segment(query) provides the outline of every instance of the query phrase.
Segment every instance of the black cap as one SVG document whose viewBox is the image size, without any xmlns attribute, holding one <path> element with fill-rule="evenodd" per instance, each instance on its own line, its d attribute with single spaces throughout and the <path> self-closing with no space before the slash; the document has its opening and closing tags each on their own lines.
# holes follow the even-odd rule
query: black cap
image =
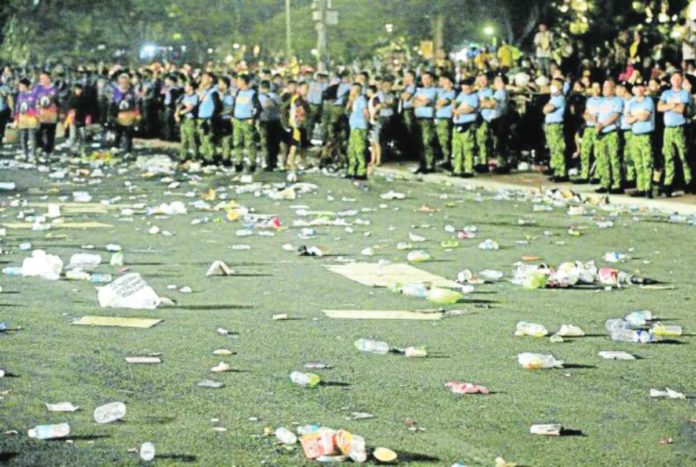
<svg viewBox="0 0 696 467">
<path fill-rule="evenodd" d="M 473 86 L 475 82 L 474 78 L 468 77 L 461 80 L 460 79 L 459 85 L 462 86 Z"/>
</svg>

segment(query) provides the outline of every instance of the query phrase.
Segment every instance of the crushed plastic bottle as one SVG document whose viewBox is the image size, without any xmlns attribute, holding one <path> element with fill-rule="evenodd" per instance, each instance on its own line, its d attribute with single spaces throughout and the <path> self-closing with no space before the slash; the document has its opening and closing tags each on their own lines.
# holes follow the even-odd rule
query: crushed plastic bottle
<svg viewBox="0 0 696 467">
<path fill-rule="evenodd" d="M 660 323 L 656 323 L 650 330 L 649 332 L 654 335 L 664 337 L 677 337 L 682 335 L 683 331 L 681 326 L 675 325 L 664 325 Z"/>
<path fill-rule="evenodd" d="M 311 389 L 317 387 L 321 381 L 320 377 L 318 375 L 311 373 L 304 373 L 295 371 L 290 374 L 290 379 L 294 384 Z"/>
<path fill-rule="evenodd" d="M 361 352 L 372 353 L 382 355 L 389 353 L 391 347 L 385 342 L 380 341 L 365 339 L 359 339 L 354 342 L 354 346 Z"/>
<path fill-rule="evenodd" d="M 605 326 L 608 332 L 611 333 L 615 331 L 626 329 L 628 328 L 628 323 L 623 319 L 610 319 L 606 321 Z"/>
<path fill-rule="evenodd" d="M 405 296 L 417 298 L 425 298 L 428 294 L 428 288 L 425 284 L 417 283 L 408 283 L 410 284 L 398 285 L 396 286 L 396 290 L 401 292 Z"/>
<path fill-rule="evenodd" d="M 552 355 L 546 354 L 522 353 L 518 355 L 518 363 L 523 367 L 529 369 L 563 368 L 563 362 L 555 359 Z"/>
<path fill-rule="evenodd" d="M 426 299 L 431 302 L 442 305 L 450 305 L 454 304 L 458 302 L 463 299 L 463 294 L 449 289 L 441 288 L 437 287 L 433 287 L 427 292 Z"/>
<path fill-rule="evenodd" d="M 644 344 L 658 342 L 659 340 L 658 336 L 649 333 L 649 332 L 637 330 L 627 329 L 619 329 L 612 332 L 611 335 L 612 340 L 617 342 L 638 343 Z"/>
<path fill-rule="evenodd" d="M 154 444 L 150 442 L 146 442 L 141 445 L 140 450 L 140 458 L 145 462 L 149 462 L 154 459 L 156 454 L 156 450 Z"/>
<path fill-rule="evenodd" d="M 94 283 L 110 283 L 113 279 L 111 274 L 105 273 L 94 273 L 90 275 L 89 276 L 89 282 Z"/>
<path fill-rule="evenodd" d="M 431 256 L 426 252 L 422 250 L 415 250 L 407 253 L 407 261 L 412 263 L 425 262 L 431 260 Z"/>
<path fill-rule="evenodd" d="M 70 427 L 68 423 L 40 425 L 28 430 L 28 436 L 31 438 L 43 440 L 50 439 L 54 439 L 67 437 L 70 433 Z"/>
<path fill-rule="evenodd" d="M 298 439 L 297 435 L 288 429 L 284 427 L 280 427 L 275 430 L 275 436 L 280 443 L 287 445 L 292 445 L 297 443 Z"/>
<path fill-rule="evenodd" d="M 521 336 L 542 337 L 547 336 L 549 333 L 546 327 L 540 324 L 533 323 L 522 321 L 518 322 L 516 327 L 515 336 Z"/>
<path fill-rule="evenodd" d="M 641 328 L 647 325 L 649 321 L 653 320 L 653 315 L 651 311 L 647 310 L 641 310 L 639 311 L 635 311 L 629 314 L 624 318 L 630 327 L 635 328 Z"/>
<path fill-rule="evenodd" d="M 96 408 L 93 415 L 96 422 L 102 424 L 107 424 L 123 418 L 126 413 L 126 405 L 122 402 L 113 402 Z"/>
<path fill-rule="evenodd" d="M 490 251 L 499 250 L 499 244 L 491 239 L 486 239 L 486 240 L 480 243 L 478 248 L 484 251 Z"/>
</svg>

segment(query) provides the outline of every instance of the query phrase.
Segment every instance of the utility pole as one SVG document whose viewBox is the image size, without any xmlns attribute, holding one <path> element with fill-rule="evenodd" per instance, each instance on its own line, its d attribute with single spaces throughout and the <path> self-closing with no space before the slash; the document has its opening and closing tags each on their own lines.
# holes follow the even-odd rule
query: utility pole
<svg viewBox="0 0 696 467">
<path fill-rule="evenodd" d="M 292 44 L 291 21 L 291 0 L 285 0 L 286 29 L 286 59 L 288 63 L 291 59 L 292 53 Z"/>
<path fill-rule="evenodd" d="M 312 5 L 313 11 L 313 18 L 316 23 L 317 37 L 317 67 L 319 71 L 326 71 L 328 58 L 327 47 L 327 39 L 326 34 L 328 25 L 336 25 L 338 21 L 338 16 L 337 11 L 332 9 L 331 0 L 314 0 Z"/>
</svg>

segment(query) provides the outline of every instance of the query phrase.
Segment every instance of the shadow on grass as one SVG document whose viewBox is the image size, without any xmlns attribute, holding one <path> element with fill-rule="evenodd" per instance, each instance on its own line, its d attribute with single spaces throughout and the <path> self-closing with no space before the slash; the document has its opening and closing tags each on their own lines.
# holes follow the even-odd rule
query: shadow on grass
<svg viewBox="0 0 696 467">
<path fill-rule="evenodd" d="M 19 455 L 21 453 L 17 452 L 3 452 L 1 453 L 0 454 L 0 463 L 8 462 Z"/>
<path fill-rule="evenodd" d="M 70 436 L 63 438 L 50 439 L 45 441 L 56 442 L 56 443 L 60 442 L 65 442 L 65 440 L 82 441 L 89 441 L 108 438 L 111 438 L 111 435 L 105 434 L 96 434 L 94 435 L 84 435 Z"/>
<path fill-rule="evenodd" d="M 580 430 L 563 428 L 561 432 L 561 436 L 564 437 L 585 437 L 588 435 L 586 435 Z"/>
<path fill-rule="evenodd" d="M 563 366 L 564 369 L 595 369 L 598 367 L 594 365 L 576 364 L 568 364 L 564 363 Z"/>
<path fill-rule="evenodd" d="M 192 455 L 180 454 L 157 454 L 154 459 L 168 459 L 180 462 L 187 463 L 193 463 L 197 462 L 197 456 Z"/>
<path fill-rule="evenodd" d="M 142 424 L 160 424 L 162 425 L 171 423 L 175 421 L 177 417 L 169 416 L 148 416 L 143 419 Z"/>
<path fill-rule="evenodd" d="M 166 308 L 173 309 L 188 310 L 201 311 L 224 310 L 232 309 L 235 310 L 243 310 L 254 309 L 254 306 L 246 305 L 186 305 L 188 306 L 180 305 L 172 306 Z"/>
<path fill-rule="evenodd" d="M 331 381 L 323 381 L 319 383 L 320 386 L 325 387 L 341 387 L 346 388 L 351 386 L 351 384 L 343 382 Z"/>
<path fill-rule="evenodd" d="M 424 463 L 439 463 L 442 461 L 438 458 L 433 456 L 419 453 L 405 452 L 402 451 L 398 453 L 399 457 L 399 463 L 421 462 Z"/>
</svg>

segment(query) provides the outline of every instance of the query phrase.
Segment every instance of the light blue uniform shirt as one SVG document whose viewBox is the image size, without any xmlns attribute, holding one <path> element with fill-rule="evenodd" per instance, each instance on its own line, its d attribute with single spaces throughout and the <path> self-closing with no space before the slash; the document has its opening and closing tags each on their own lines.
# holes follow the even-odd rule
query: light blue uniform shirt
<svg viewBox="0 0 696 467">
<path fill-rule="evenodd" d="M 678 102 L 688 106 L 691 100 L 689 93 L 683 89 L 677 92 L 670 89 L 662 93 L 660 100 L 663 103 L 667 103 Z M 685 115 L 686 111 L 682 114 L 670 111 L 664 113 L 664 122 L 666 127 L 675 127 L 684 126 L 686 123 Z"/>
<path fill-rule="evenodd" d="M 550 124 L 559 124 L 563 123 L 566 105 L 565 97 L 562 94 L 550 95 L 549 103 L 556 109 L 554 111 L 545 115 L 545 123 Z"/>
<path fill-rule="evenodd" d="M 644 97 L 641 102 L 635 98 L 630 101 L 628 105 L 629 111 L 630 114 L 637 113 L 640 111 L 645 111 L 650 112 L 650 118 L 646 121 L 636 121 L 632 126 L 632 130 L 635 135 L 638 135 L 652 133 L 655 129 L 655 105 L 652 99 L 648 97 Z"/>
<path fill-rule="evenodd" d="M 183 116 L 184 119 L 188 119 L 195 118 L 196 114 L 196 108 L 199 102 L 199 98 L 197 94 L 193 93 L 194 94 L 184 94 L 181 99 L 181 103 L 185 105 L 192 105 L 192 110 Z"/>
<path fill-rule="evenodd" d="M 433 87 L 428 88 L 418 88 L 414 97 L 423 97 L 429 100 L 431 102 L 424 106 L 415 107 L 414 113 L 417 118 L 426 119 L 430 119 L 434 118 L 435 112 L 434 104 L 437 98 L 437 89 Z"/>
<path fill-rule="evenodd" d="M 437 119 L 446 119 L 450 120 L 453 116 L 453 103 L 456 97 L 456 93 L 453 89 L 451 90 L 446 90 L 439 87 L 437 91 L 437 96 L 436 100 L 448 100 L 449 104 L 438 109 L 436 109 L 436 115 L 435 115 Z"/>
<path fill-rule="evenodd" d="M 623 112 L 624 103 L 622 99 L 617 96 L 610 97 L 606 97 L 602 98 L 599 107 L 598 122 L 602 124 L 606 123 L 610 118 L 616 115 L 621 116 Z M 618 128 L 619 122 L 617 121 L 611 125 L 607 126 L 602 129 L 602 134 L 606 134 L 616 130 Z"/>
<path fill-rule="evenodd" d="M 367 130 L 368 126 L 367 118 L 365 116 L 365 111 L 367 108 L 368 102 L 365 96 L 361 95 L 356 98 L 352 104 L 351 113 L 349 119 L 349 124 L 351 129 L 362 129 Z"/>
<path fill-rule="evenodd" d="M 479 100 L 481 101 L 491 99 L 493 99 L 493 92 L 490 88 L 486 88 L 478 91 Z M 481 115 L 484 121 L 489 122 L 492 120 L 491 113 L 492 115 L 492 109 L 482 108 L 481 111 Z"/>
<path fill-rule="evenodd" d="M 251 88 L 238 91 L 235 98 L 234 117 L 235 119 L 246 120 L 254 118 L 256 116 L 257 108 L 256 103 L 257 95 L 255 90 Z"/>
<path fill-rule="evenodd" d="M 629 114 L 629 110 L 630 104 L 633 100 L 633 98 L 629 99 L 623 99 L 624 107 L 620 121 L 620 129 L 623 131 L 630 131 L 632 127 L 627 121 L 627 118 Z"/>
<path fill-rule="evenodd" d="M 412 84 L 410 85 L 405 87 L 404 92 L 409 93 L 412 97 L 415 95 L 416 91 L 416 86 Z M 412 98 L 408 100 L 403 102 L 402 108 L 405 109 L 409 109 L 413 108 Z"/>
<path fill-rule="evenodd" d="M 379 101 L 382 105 L 379 112 L 379 117 L 386 118 L 392 117 L 395 112 L 394 107 L 396 98 L 393 93 L 385 93 L 381 91 L 378 94 Z"/>
<path fill-rule="evenodd" d="M 509 99 L 507 91 L 503 89 L 495 91 L 492 98 L 496 101 L 496 107 L 493 109 L 489 109 L 490 114 L 489 116 L 491 121 L 501 117 L 507 114 L 509 103 Z"/>
<path fill-rule="evenodd" d="M 279 121 L 281 118 L 279 107 L 280 107 L 280 98 L 273 92 L 259 93 L 259 102 L 261 106 L 261 110 L 259 120 L 263 122 Z"/>
<path fill-rule="evenodd" d="M 455 125 L 462 124 L 472 123 L 476 121 L 478 112 L 480 106 L 479 99 L 477 93 L 466 94 L 462 92 L 457 97 L 455 101 L 455 107 L 459 107 L 460 105 L 465 103 L 469 106 L 474 109 L 474 112 L 468 114 L 454 115 L 453 121 Z"/>
<path fill-rule="evenodd" d="M 322 105 L 323 101 L 323 92 L 328 88 L 328 84 L 313 80 L 309 84 L 307 99 L 310 104 L 315 105 Z"/>
<path fill-rule="evenodd" d="M 586 104 L 586 112 L 597 118 L 599 111 L 599 107 L 601 102 L 601 98 L 592 96 L 587 99 Z M 586 122 L 586 126 L 593 128 L 597 125 L 593 122 Z"/>
<path fill-rule="evenodd" d="M 200 99 L 200 102 L 198 112 L 198 118 L 203 119 L 208 119 L 212 118 L 215 111 L 215 107 L 213 97 L 213 95 L 218 93 L 217 89 L 213 87 L 207 90 Z"/>
</svg>

